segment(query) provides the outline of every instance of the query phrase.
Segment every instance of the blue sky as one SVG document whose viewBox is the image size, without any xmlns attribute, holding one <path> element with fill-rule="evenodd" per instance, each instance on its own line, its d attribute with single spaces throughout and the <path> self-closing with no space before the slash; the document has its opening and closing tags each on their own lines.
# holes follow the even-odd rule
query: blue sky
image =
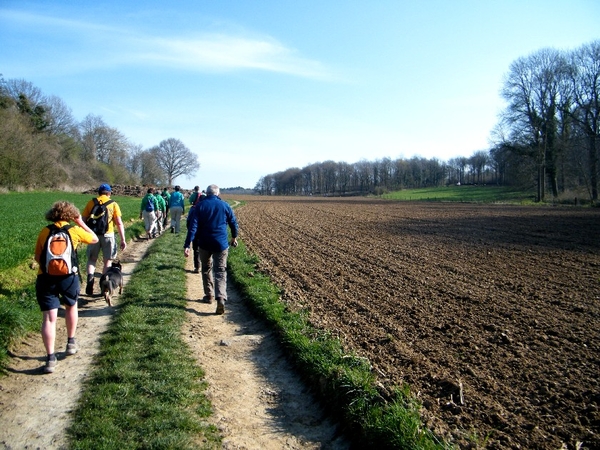
<svg viewBox="0 0 600 450">
<path fill-rule="evenodd" d="M 176 180 L 184 187 L 216 183 L 222 187 L 253 187 L 261 176 L 326 160 L 347 162 L 417 156 L 446 160 L 489 148 L 489 136 L 504 105 L 498 91 L 512 61 L 546 47 L 569 50 L 600 38 L 600 2 L 596 0 L 340 0 L 194 1 L 190 0 L 129 2 L 97 0 L 59 1 L 0 0 L 0 72 L 6 79 L 21 78 L 31 82 L 47 95 L 57 95 L 69 106 L 78 122 L 89 114 L 100 115 L 108 125 L 120 130 L 131 142 L 149 148 L 170 137 L 179 139 L 198 156 L 201 167 L 193 177 Z"/>
</svg>

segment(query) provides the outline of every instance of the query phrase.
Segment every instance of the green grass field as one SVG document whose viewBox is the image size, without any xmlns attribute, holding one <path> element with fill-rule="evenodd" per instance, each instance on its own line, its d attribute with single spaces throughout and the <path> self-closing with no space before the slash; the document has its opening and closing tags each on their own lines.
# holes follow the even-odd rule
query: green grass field
<svg viewBox="0 0 600 450">
<path fill-rule="evenodd" d="M 460 186 L 452 185 L 453 186 L 431 188 L 415 189 L 409 189 L 383 194 L 382 198 L 393 200 L 414 201 L 441 201 L 464 202 L 499 203 L 517 203 L 521 204 L 534 202 L 535 192 L 529 192 L 518 189 L 514 187 L 494 186 L 464 185 Z"/>
</svg>

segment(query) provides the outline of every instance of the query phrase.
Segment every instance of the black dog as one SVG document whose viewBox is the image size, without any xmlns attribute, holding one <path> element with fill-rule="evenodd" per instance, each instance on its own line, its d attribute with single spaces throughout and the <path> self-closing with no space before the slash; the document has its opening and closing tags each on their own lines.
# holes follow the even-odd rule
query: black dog
<svg viewBox="0 0 600 450">
<path fill-rule="evenodd" d="M 119 288 L 119 294 L 121 294 L 123 285 L 123 279 L 121 271 L 121 266 L 120 262 L 116 260 L 112 262 L 112 265 L 107 271 L 100 279 L 100 287 L 108 306 L 112 306 L 111 298 L 115 291 L 118 286 Z"/>
</svg>

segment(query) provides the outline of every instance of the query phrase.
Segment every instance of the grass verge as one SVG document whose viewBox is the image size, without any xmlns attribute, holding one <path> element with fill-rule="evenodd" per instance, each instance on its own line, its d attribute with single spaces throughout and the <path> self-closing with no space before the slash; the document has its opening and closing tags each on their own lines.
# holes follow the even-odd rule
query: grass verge
<svg viewBox="0 0 600 450">
<path fill-rule="evenodd" d="M 303 312 L 291 312 L 280 300 L 280 292 L 267 276 L 256 271 L 257 258 L 249 254 L 242 241 L 239 247 L 230 250 L 228 262 L 232 279 L 242 294 L 257 314 L 268 322 L 279 334 L 281 340 L 299 371 L 321 396 L 322 402 L 338 417 L 348 433 L 359 448 L 397 449 L 401 448 L 420 449 L 444 449 L 452 447 L 442 442 L 423 426 L 419 414 L 419 405 L 406 385 L 391 392 L 385 392 L 377 386 L 369 362 L 365 359 L 345 352 L 339 340 L 311 326 Z"/>
<path fill-rule="evenodd" d="M 175 242 L 178 236 L 167 233 L 153 243 L 147 254 L 137 266 L 121 298 L 111 325 L 101 340 L 101 352 L 95 363 L 95 370 L 85 384 L 82 396 L 73 415 L 73 423 L 68 431 L 72 449 L 89 449 L 94 448 L 115 449 L 162 448 L 169 449 L 220 448 L 220 437 L 215 427 L 205 422 L 211 411 L 211 406 L 204 394 L 203 370 L 197 367 L 188 347 L 181 339 L 180 331 L 185 318 L 186 290 L 186 274 L 183 270 L 184 258 L 180 242 Z"/>
</svg>

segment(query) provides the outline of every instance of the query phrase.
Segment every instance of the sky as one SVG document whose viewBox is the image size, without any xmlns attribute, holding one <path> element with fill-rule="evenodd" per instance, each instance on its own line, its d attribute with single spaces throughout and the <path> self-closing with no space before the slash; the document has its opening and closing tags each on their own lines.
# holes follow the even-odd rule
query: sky
<svg viewBox="0 0 600 450">
<path fill-rule="evenodd" d="M 262 176 L 327 160 L 350 163 L 412 157 L 437 158 L 443 161 L 489 149 L 491 133 L 505 104 L 499 93 L 511 63 L 542 49 L 572 50 L 600 38 L 600 0 L 591 0 L 189 0 L 128 2 L 120 0 L 37 1 L 0 0 L 0 74 L 6 79 L 24 79 L 39 88 L 44 95 L 61 97 L 78 122 L 89 114 L 102 117 L 105 123 L 123 133 L 131 143 L 148 149 L 169 138 L 177 138 L 197 156 L 201 167 L 194 175 L 175 180 L 184 188 L 209 186 L 253 188 Z"/>
</svg>

